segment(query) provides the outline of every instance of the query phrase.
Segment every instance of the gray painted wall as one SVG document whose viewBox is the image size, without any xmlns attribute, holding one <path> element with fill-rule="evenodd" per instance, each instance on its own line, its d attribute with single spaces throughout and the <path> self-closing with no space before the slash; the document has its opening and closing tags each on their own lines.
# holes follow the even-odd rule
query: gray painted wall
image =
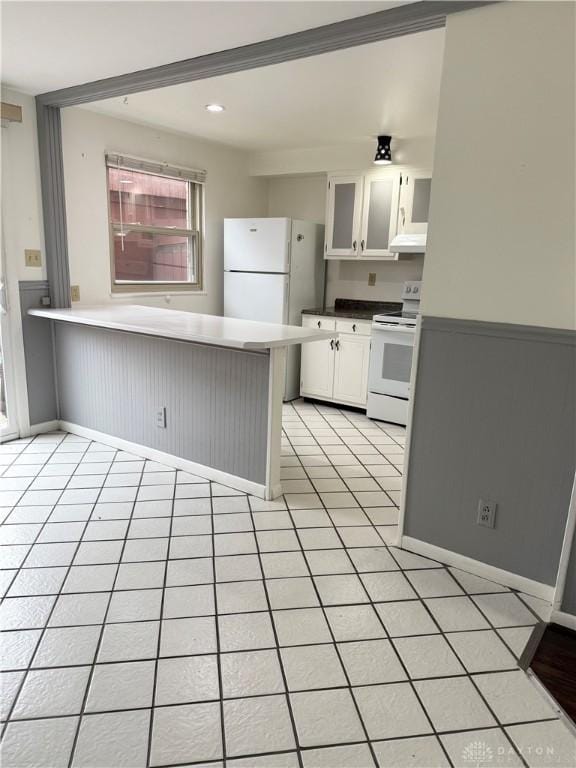
<svg viewBox="0 0 576 768">
<path fill-rule="evenodd" d="M 58 419 L 52 343 L 52 334 L 50 326 L 44 319 L 27 316 L 28 309 L 41 307 L 41 298 L 50 294 L 48 281 L 20 281 L 19 286 L 27 386 L 30 424 L 34 425 Z"/>
<path fill-rule="evenodd" d="M 575 533 L 567 574 L 564 593 L 562 601 L 561 610 L 572 615 L 576 616 L 576 535 Z"/>
<path fill-rule="evenodd" d="M 576 333 L 498 324 L 424 317 L 422 323 L 406 497 L 405 535 L 415 538 L 548 585 L 554 586 L 565 527 L 575 467 Z M 495 530 L 475 525 L 479 498 L 495 501 L 498 505 Z"/>
<path fill-rule="evenodd" d="M 62 419 L 221 470 L 261 484 L 265 484 L 269 354 L 225 349 L 56 322 L 55 329 L 58 387 Z M 156 427 L 155 412 L 163 406 L 167 408 L 167 429 Z"/>
</svg>

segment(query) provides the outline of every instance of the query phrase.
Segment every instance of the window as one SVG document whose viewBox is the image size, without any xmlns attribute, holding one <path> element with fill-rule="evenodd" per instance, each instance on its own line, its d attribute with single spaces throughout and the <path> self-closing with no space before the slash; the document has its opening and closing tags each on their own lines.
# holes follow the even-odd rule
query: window
<svg viewBox="0 0 576 768">
<path fill-rule="evenodd" d="M 106 155 L 111 247 L 112 288 L 113 292 L 200 290 L 202 286 L 202 227 L 205 172 L 184 169 L 143 160 L 116 155 Z"/>
</svg>

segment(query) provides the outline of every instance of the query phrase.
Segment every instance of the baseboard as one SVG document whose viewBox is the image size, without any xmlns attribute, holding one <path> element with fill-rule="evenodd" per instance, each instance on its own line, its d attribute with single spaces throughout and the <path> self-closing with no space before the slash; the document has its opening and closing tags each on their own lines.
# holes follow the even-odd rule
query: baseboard
<svg viewBox="0 0 576 768">
<path fill-rule="evenodd" d="M 576 615 L 567 613 L 562 611 L 552 611 L 550 618 L 550 623 L 557 624 L 572 630 L 576 631 Z"/>
<path fill-rule="evenodd" d="M 186 459 L 143 445 L 129 441 L 66 421 L 55 422 L 56 427 L 76 435 L 100 442 L 121 450 L 139 455 L 144 458 L 171 466 L 177 469 L 201 476 L 209 480 L 264 499 L 266 498 L 266 486 Z M 282 492 L 278 490 L 278 495 Z"/>
<path fill-rule="evenodd" d="M 421 555 L 458 568 L 478 576 L 498 583 L 541 599 L 552 601 L 554 594 L 554 586 L 547 585 L 518 575 L 451 551 L 408 536 L 402 536 L 401 547 Z"/>
<path fill-rule="evenodd" d="M 36 435 L 60 430 L 60 422 L 57 420 L 50 421 L 44 422 L 38 424 L 30 425 L 29 430 L 29 436 Z"/>
<path fill-rule="evenodd" d="M 324 398 L 324 399 L 301 392 L 299 396 L 301 398 L 306 402 L 321 405 L 327 405 L 342 406 L 352 411 L 363 413 L 366 414 L 366 405 L 354 404 L 340 400 Z"/>
</svg>

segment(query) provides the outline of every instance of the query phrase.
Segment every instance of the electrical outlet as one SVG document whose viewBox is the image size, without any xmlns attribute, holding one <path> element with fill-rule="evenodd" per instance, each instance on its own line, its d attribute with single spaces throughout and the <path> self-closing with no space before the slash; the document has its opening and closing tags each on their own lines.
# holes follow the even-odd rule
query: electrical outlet
<svg viewBox="0 0 576 768">
<path fill-rule="evenodd" d="M 78 285 L 72 285 L 70 290 L 71 296 L 71 301 L 74 302 L 79 302 L 80 300 L 80 286 Z"/>
<path fill-rule="evenodd" d="M 25 266 L 30 267 L 41 267 L 42 263 L 41 255 L 41 251 L 36 249 L 25 249 L 24 253 L 25 255 Z"/>
<path fill-rule="evenodd" d="M 497 505 L 496 503 L 487 501 L 480 499 L 478 506 L 477 523 L 478 525 L 490 528 L 495 528 L 495 520 Z"/>
<path fill-rule="evenodd" d="M 165 429 L 167 425 L 166 408 L 166 407 L 159 408 L 156 413 L 156 426 L 160 428 Z"/>
<path fill-rule="evenodd" d="M 375 286 L 376 282 L 376 273 L 369 273 L 368 276 L 368 285 L 371 286 Z"/>
</svg>

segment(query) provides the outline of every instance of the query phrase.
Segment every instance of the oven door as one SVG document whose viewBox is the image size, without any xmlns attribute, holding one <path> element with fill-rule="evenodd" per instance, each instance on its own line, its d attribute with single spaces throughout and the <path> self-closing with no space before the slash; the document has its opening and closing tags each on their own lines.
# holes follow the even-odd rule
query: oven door
<svg viewBox="0 0 576 768">
<path fill-rule="evenodd" d="M 369 392 L 405 398 L 409 398 L 409 391 L 415 333 L 415 328 L 410 328 L 394 325 L 380 325 L 372 327 L 369 374 Z"/>
</svg>

